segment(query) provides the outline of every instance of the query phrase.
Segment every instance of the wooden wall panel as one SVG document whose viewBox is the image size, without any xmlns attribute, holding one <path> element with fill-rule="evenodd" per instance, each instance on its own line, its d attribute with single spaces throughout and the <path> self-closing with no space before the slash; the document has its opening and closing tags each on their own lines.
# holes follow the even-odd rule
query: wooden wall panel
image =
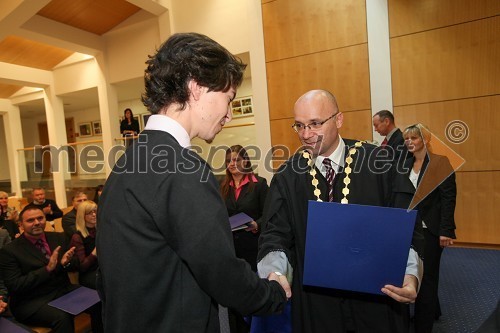
<svg viewBox="0 0 500 333">
<path fill-rule="evenodd" d="M 363 110 L 361 111 L 343 112 L 344 118 L 343 126 L 339 130 L 341 137 L 350 139 L 370 141 L 372 140 L 372 119 L 371 110 Z"/>
<path fill-rule="evenodd" d="M 498 219 L 500 212 L 500 171 L 494 171 L 492 172 L 457 172 L 457 205 L 455 214 L 457 229 L 457 242 L 491 244 L 500 244 L 500 223 Z"/>
<path fill-rule="evenodd" d="M 397 107 L 393 108 L 397 124 L 402 130 L 409 125 L 420 122 L 428 126 L 432 133 L 444 142 L 465 159 L 466 163 L 462 166 L 461 171 L 478 171 L 495 170 L 500 171 L 500 151 L 494 138 L 500 137 L 500 95 L 495 96 L 426 104 Z M 467 140 L 459 142 L 466 132 L 460 131 L 447 134 L 452 135 L 451 140 L 447 138 L 446 129 L 448 124 L 454 121 L 461 121 L 467 125 L 468 129 Z M 451 141 L 456 139 L 457 143 Z"/>
<path fill-rule="evenodd" d="M 391 39 L 391 51 L 393 94 L 393 100 L 395 106 L 491 95 L 500 93 L 500 68 L 499 64 L 500 54 L 500 16 L 441 29 Z"/>
<path fill-rule="evenodd" d="M 306 92 L 313 89 L 325 89 L 331 91 L 336 97 L 341 111 L 364 110 L 371 108 L 370 100 L 369 77 L 367 44 L 363 44 L 346 48 L 278 61 L 267 63 L 267 74 L 270 115 L 270 119 L 279 119 L 293 117 L 293 106 L 297 99 Z"/>
<path fill-rule="evenodd" d="M 271 61 L 343 47 L 367 42 L 366 21 L 366 8 L 364 0 L 353 0 L 349 1 L 339 0 L 292 0 L 277 0 L 262 5 L 266 61 Z"/>
<path fill-rule="evenodd" d="M 417 0 L 388 0 L 389 18 L 390 36 L 394 37 L 458 24 L 494 16 L 500 14 L 500 1 L 496 0 L 481 0 L 477 1 L 465 0 Z"/>
</svg>

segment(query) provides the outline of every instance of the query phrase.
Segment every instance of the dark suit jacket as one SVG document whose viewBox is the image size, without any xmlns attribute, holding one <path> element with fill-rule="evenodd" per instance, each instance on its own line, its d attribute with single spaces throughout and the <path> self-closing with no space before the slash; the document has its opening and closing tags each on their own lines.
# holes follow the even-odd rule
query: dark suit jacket
<svg viewBox="0 0 500 333">
<path fill-rule="evenodd" d="M 414 156 L 405 161 L 404 168 L 405 172 L 395 172 L 393 179 L 393 190 L 391 203 L 394 207 L 407 208 L 416 204 L 416 208 L 418 211 L 419 219 L 423 220 L 429 231 L 437 237 L 444 236 L 452 238 L 456 238 L 455 233 L 455 227 L 454 214 L 456 202 L 456 190 L 455 175 L 448 159 L 444 156 L 429 153 L 425 159 L 419 175 L 417 191 L 409 179 L 409 175 L 414 162 Z"/>
<path fill-rule="evenodd" d="M 243 185 L 237 201 L 235 198 L 234 188 L 230 187 L 228 195 L 225 201 L 229 217 L 242 212 L 248 215 L 254 219 L 260 227 L 264 204 L 268 190 L 267 180 L 256 175 L 257 180 L 251 192 L 249 190 L 250 184 Z M 244 230 L 239 230 L 232 233 L 237 257 L 245 259 L 252 267 L 253 270 L 256 271 L 256 262 L 258 247 L 258 240 L 260 233 L 248 232 Z"/>
<path fill-rule="evenodd" d="M 182 148 L 170 134 L 160 131 L 146 130 L 117 163 L 107 180 L 100 200 L 96 243 L 99 265 L 97 287 L 103 302 L 105 332 L 170 332 L 220 332 L 217 303 L 234 309 L 243 314 L 261 314 L 273 312 L 283 308 L 285 299 L 279 284 L 259 279 L 246 262 L 236 257 L 226 208 L 220 194 L 218 184 L 207 163 L 193 151 Z M 141 315 L 132 315 L 139 310 Z"/>
<path fill-rule="evenodd" d="M 73 208 L 72 210 L 65 214 L 62 218 L 62 226 L 65 234 L 68 240 L 70 240 L 73 234 L 76 233 L 76 213 L 77 211 Z"/>
<path fill-rule="evenodd" d="M 18 320 L 24 320 L 40 309 L 40 307 L 78 287 L 70 283 L 67 272 L 59 263 L 56 268 L 52 273 L 47 272 L 46 267 L 48 261 L 41 252 L 27 239 L 23 235 L 10 243 L 0 250 L 0 268 L 5 284 L 9 290 L 11 311 Z M 49 232 L 45 234 L 51 251 L 60 245 L 59 260 L 67 250 L 65 238 L 62 233 Z M 69 269 L 78 269 L 78 260 L 74 257 Z"/>
<path fill-rule="evenodd" d="M 397 163 L 403 164 L 405 159 L 412 157 L 412 153 L 408 152 L 406 145 L 404 143 L 404 139 L 402 133 L 402 131 L 398 128 L 393 134 L 390 138 L 387 143 L 387 147 L 391 147 L 391 151 L 394 157 L 394 161 Z"/>
</svg>

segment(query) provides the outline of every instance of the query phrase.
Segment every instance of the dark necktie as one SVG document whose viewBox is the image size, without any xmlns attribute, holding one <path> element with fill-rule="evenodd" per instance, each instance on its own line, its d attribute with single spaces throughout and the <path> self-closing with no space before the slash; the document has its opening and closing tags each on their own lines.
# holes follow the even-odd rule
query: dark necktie
<svg viewBox="0 0 500 333">
<path fill-rule="evenodd" d="M 325 158 L 322 162 L 326 170 L 326 178 L 328 185 L 329 190 L 328 194 L 329 201 L 332 202 L 333 200 L 333 181 L 335 176 L 335 172 L 332 167 L 331 162 L 332 162 L 329 158 Z"/>
<path fill-rule="evenodd" d="M 37 241 L 36 239 L 35 245 L 45 257 L 45 258 L 49 260 L 50 258 L 50 256 L 45 247 L 43 243 L 42 239 L 38 239 Z"/>
<path fill-rule="evenodd" d="M 386 146 L 388 142 L 387 137 L 385 137 L 381 144 L 381 146 Z"/>
</svg>

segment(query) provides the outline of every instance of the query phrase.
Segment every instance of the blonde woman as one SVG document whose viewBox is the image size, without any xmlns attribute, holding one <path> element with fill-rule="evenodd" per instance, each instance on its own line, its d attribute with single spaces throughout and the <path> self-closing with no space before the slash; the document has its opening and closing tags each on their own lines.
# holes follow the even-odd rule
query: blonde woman
<svg viewBox="0 0 500 333">
<path fill-rule="evenodd" d="M 78 258 L 80 263 L 79 272 L 79 281 L 81 285 L 94 289 L 96 289 L 96 272 L 98 267 L 98 263 L 95 245 L 96 226 L 97 222 L 96 216 L 97 212 L 97 205 L 92 201 L 83 201 L 78 206 L 76 216 L 76 233 L 74 233 L 71 239 L 70 247 L 75 247 L 75 254 Z"/>
<path fill-rule="evenodd" d="M 393 180 L 393 196 L 392 203 L 394 207 L 411 208 L 416 204 L 415 208 L 418 212 L 419 221 L 423 226 L 425 242 L 424 259 L 424 272 L 420 290 L 417 297 L 415 307 L 415 333 L 431 333 L 435 317 L 440 316 L 440 309 L 438 297 L 439 272 L 441 255 L 444 248 L 452 245 L 455 238 L 455 228 L 454 214 L 456 202 L 456 191 L 455 174 L 447 156 L 433 154 L 432 149 L 432 134 L 423 124 L 415 124 L 406 128 L 403 132 L 406 146 L 413 156 L 405 161 L 403 172 L 396 174 Z"/>
</svg>

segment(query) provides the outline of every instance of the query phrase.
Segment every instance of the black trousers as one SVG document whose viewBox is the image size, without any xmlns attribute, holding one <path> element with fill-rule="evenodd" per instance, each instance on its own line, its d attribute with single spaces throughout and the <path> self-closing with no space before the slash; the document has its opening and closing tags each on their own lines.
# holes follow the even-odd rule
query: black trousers
<svg viewBox="0 0 500 333">
<path fill-rule="evenodd" d="M 50 327 L 54 333 L 74 333 L 74 317 L 70 314 L 56 308 L 48 305 L 44 305 L 36 312 L 28 318 L 21 322 L 28 325 L 37 326 Z"/>
<path fill-rule="evenodd" d="M 438 297 L 439 274 L 440 266 L 440 261 L 443 249 L 440 245 L 439 238 L 428 231 L 428 229 L 424 228 L 425 245 L 424 256 L 424 273 L 420 290 L 415 303 L 415 315 L 414 319 L 415 325 L 415 333 L 431 333 L 439 302 Z"/>
</svg>

